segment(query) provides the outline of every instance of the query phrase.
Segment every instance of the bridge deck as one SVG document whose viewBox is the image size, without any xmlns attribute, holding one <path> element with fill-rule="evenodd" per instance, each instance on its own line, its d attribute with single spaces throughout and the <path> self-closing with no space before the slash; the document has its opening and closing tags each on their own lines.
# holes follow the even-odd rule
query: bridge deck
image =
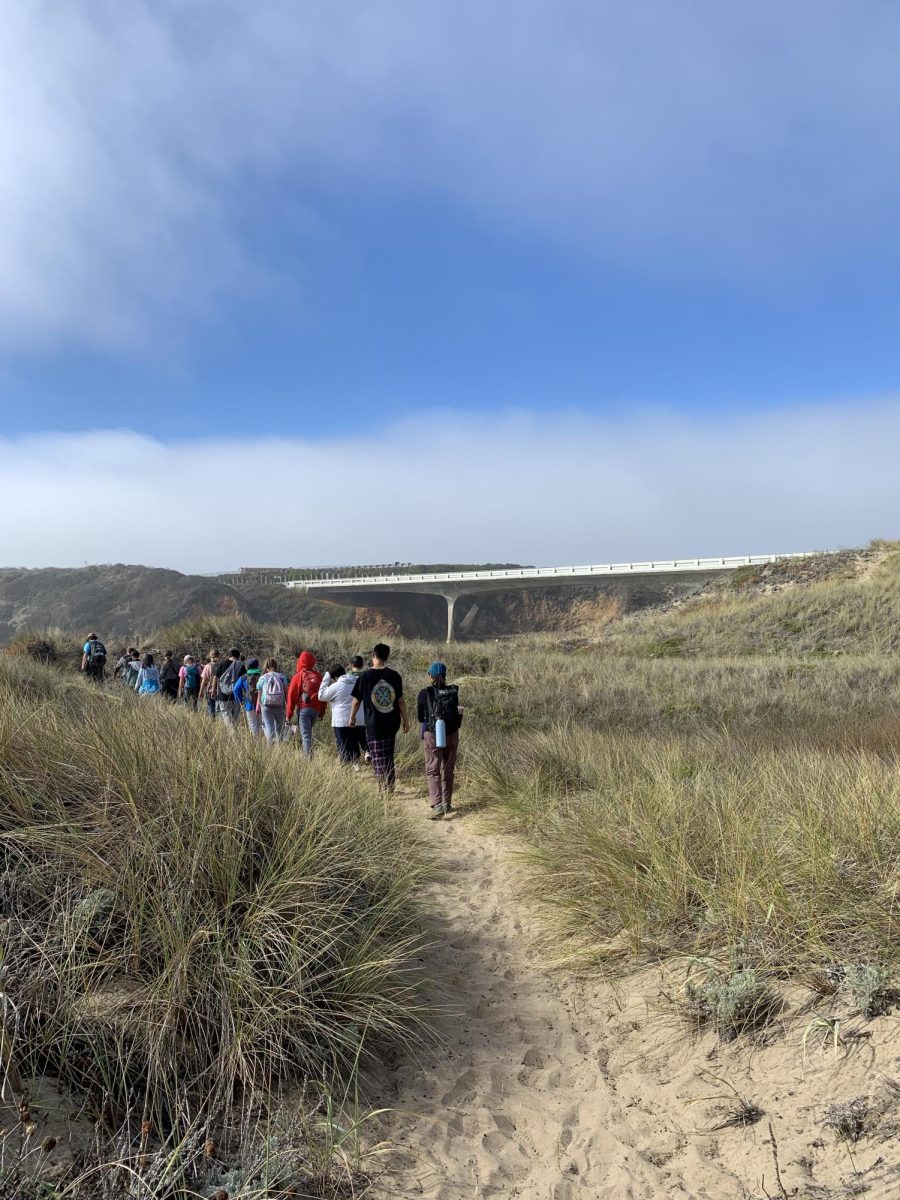
<svg viewBox="0 0 900 1200">
<path fill-rule="evenodd" d="M 349 578 L 321 578 L 314 580 L 289 580 L 283 586 L 302 589 L 332 603 L 352 605 L 403 593 L 436 595 L 444 598 L 447 604 L 447 641 L 454 640 L 454 606 L 464 595 L 475 597 L 485 592 L 526 589 L 531 584 L 562 584 L 591 579 L 637 580 L 656 577 L 705 579 L 718 572 L 734 571 L 743 567 L 768 564 L 786 559 L 808 557 L 805 553 L 664 560 L 596 565 L 508 569 L 404 575 L 386 575 Z"/>
<path fill-rule="evenodd" d="M 389 586 L 392 590 L 406 586 L 427 584 L 462 583 L 503 579 L 516 580 L 575 578 L 587 578 L 599 576 L 624 576 L 681 573 L 701 573 L 734 570 L 747 566 L 764 565 L 786 559 L 808 557 L 809 551 L 785 554 L 664 560 L 596 565 L 509 569 L 485 571 L 398 575 L 387 575 L 346 578 L 321 578 L 314 580 L 288 580 L 283 586 L 308 590 Z"/>
</svg>

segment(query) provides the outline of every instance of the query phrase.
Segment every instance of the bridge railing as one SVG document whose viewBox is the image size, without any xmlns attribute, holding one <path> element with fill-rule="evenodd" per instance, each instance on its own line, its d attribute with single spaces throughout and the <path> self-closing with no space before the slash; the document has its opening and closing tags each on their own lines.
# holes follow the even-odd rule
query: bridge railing
<svg viewBox="0 0 900 1200">
<path fill-rule="evenodd" d="M 445 583 L 500 579 L 535 579 L 574 576 L 580 577 L 678 572 L 732 570 L 746 566 L 765 565 L 787 559 L 809 557 L 810 551 L 781 554 L 663 560 L 595 565 L 505 569 L 483 571 L 422 574 L 393 574 L 324 580 L 287 580 L 284 586 L 310 589 L 367 586 L 382 584 Z"/>
</svg>

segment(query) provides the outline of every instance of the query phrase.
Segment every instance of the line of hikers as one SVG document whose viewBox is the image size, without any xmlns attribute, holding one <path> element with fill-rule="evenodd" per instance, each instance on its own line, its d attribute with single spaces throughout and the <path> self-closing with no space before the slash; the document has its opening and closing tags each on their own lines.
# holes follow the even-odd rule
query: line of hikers
<svg viewBox="0 0 900 1200">
<path fill-rule="evenodd" d="M 396 783 L 395 748 L 397 732 L 410 730 L 401 674 L 387 665 L 391 648 L 381 642 L 372 649 L 370 667 L 359 654 L 321 674 L 314 654 L 309 650 L 299 653 L 291 679 L 280 671 L 275 657 L 267 659 L 262 667 L 257 657 L 245 660 L 236 646 L 224 657 L 212 649 L 202 667 L 190 653 L 178 665 L 172 651 L 166 651 L 159 666 L 152 653 L 141 656 L 136 648 L 122 649 L 112 675 L 143 696 L 159 695 L 172 703 L 181 702 L 196 711 L 205 702 L 208 714 L 234 732 L 244 721 L 252 737 L 263 735 L 271 746 L 294 734 L 293 717 L 307 758 L 313 753 L 313 728 L 331 705 L 331 722 L 340 762 L 359 769 L 363 760 L 371 764 L 380 787 L 392 792 Z M 438 819 L 451 812 L 455 769 L 462 715 L 457 686 L 447 684 L 445 663 L 433 662 L 428 669 L 429 684 L 418 692 L 416 713 L 424 748 L 431 818 Z M 104 680 L 107 656 L 103 642 L 92 632 L 83 646 L 82 671 L 100 683 Z"/>
</svg>

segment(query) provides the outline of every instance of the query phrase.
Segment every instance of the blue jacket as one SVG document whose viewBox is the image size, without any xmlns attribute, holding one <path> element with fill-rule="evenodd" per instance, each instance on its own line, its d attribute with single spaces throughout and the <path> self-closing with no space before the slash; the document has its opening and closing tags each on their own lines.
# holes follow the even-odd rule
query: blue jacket
<svg viewBox="0 0 900 1200">
<path fill-rule="evenodd" d="M 240 676 L 234 686 L 233 693 L 233 698 L 245 711 L 252 711 L 255 707 L 255 700 L 252 700 L 250 694 L 250 675 L 254 676 L 258 684 L 260 674 L 260 670 L 254 670 Z"/>
</svg>

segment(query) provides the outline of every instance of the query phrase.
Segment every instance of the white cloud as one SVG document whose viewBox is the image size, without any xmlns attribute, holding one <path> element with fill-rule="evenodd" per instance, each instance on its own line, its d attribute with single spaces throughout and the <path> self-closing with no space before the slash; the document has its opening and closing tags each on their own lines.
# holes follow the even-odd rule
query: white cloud
<svg viewBox="0 0 900 1200">
<path fill-rule="evenodd" d="M 367 439 L 199 441 L 169 445 L 129 432 L 34 436 L 0 441 L 0 489 L 5 499 L 1 565 L 38 566 L 126 561 L 204 572 L 249 565 L 347 564 L 392 561 L 515 561 L 553 565 L 678 556 L 783 552 L 850 545 L 893 533 L 900 502 L 896 447 L 900 442 L 900 402 L 832 405 L 703 421 L 650 412 L 615 422 L 574 414 L 551 420 L 514 412 L 486 419 L 435 412 L 386 430 L 382 450 Z"/>
<path fill-rule="evenodd" d="M 237 0 L 69 0 L 0 0 L 0 328 L 7 344 L 70 340 L 117 347 L 148 343 L 155 332 L 216 311 L 224 297 L 267 285 L 277 264 L 260 260 L 246 236 L 249 209 L 274 190 L 312 238 L 329 212 L 313 210 L 324 189 L 440 196 L 485 220 L 659 272 L 687 257 L 695 274 L 810 271 L 818 260 L 877 245 L 900 197 L 895 131 L 900 101 L 894 79 L 900 8 L 871 6 L 864 19 L 839 0 L 793 0 L 791 5 L 714 0 L 688 5 L 662 0 L 435 0 L 271 0 L 260 6 Z"/>
</svg>

